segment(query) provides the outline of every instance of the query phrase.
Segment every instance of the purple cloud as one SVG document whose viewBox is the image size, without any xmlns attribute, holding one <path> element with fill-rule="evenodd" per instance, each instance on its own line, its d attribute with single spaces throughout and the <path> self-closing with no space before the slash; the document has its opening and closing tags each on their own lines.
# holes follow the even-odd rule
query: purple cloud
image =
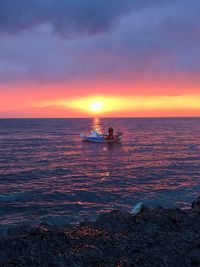
<svg viewBox="0 0 200 267">
<path fill-rule="evenodd" d="M 154 0 L 150 2 L 149 0 L 106 0 L 97 1 L 91 0 L 34 0 L 22 0 L 18 1 L 12 0 L 1 0 L 0 7 L 0 31 L 3 32 L 16 33 L 44 23 L 51 23 L 57 32 L 68 36 L 69 32 L 96 33 L 107 30 L 113 23 L 116 19 L 130 12 L 147 6 L 164 3 L 164 0 Z"/>
<path fill-rule="evenodd" d="M 155 80 L 161 78 L 168 80 L 176 78 L 176 75 L 185 75 L 186 83 L 193 84 L 199 84 L 200 60 L 200 37 L 199 33 L 200 23 L 199 15 L 200 3 L 194 0 L 189 1 L 185 0 L 162 1 L 122 0 L 99 1 L 89 0 L 82 1 L 74 0 L 67 1 L 61 0 L 22 0 L 18 1 L 2 0 L 0 11 L 0 33 L 1 37 L 0 56 L 0 83 L 15 81 L 29 81 L 51 83 L 81 81 L 97 80 L 129 81 L 133 83 L 144 79 Z"/>
</svg>

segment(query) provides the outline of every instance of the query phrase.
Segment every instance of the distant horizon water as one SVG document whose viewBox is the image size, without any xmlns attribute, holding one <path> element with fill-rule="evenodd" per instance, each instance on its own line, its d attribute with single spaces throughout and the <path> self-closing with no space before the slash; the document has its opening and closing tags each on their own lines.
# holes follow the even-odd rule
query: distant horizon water
<svg viewBox="0 0 200 267">
<path fill-rule="evenodd" d="M 135 204 L 141 202 L 153 208 L 159 205 L 166 207 L 189 207 L 192 201 L 199 195 L 200 189 L 200 117 L 153 117 L 149 118 L 141 117 L 129 118 L 17 118 L 0 118 L 0 228 L 4 228 L 10 225 L 25 223 L 36 223 L 45 222 L 58 224 L 77 223 L 83 220 L 94 219 L 100 213 L 115 209 L 122 209 L 129 212 Z M 80 132 L 88 132 L 94 128 L 106 133 L 109 124 L 116 130 L 123 131 L 123 139 L 121 144 L 97 144 L 80 142 Z"/>
<path fill-rule="evenodd" d="M 159 119 L 175 118 L 200 118 L 200 115 L 196 115 L 192 116 L 114 116 L 108 117 L 98 116 L 80 117 L 0 117 L 0 120 L 9 119 L 96 119 L 94 118 L 103 119 L 144 119 L 154 119 L 158 118 Z"/>
</svg>

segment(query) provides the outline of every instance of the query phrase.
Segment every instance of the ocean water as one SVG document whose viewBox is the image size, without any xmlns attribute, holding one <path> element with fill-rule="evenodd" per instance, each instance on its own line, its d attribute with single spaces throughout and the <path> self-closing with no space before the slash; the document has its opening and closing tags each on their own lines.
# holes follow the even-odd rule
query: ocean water
<svg viewBox="0 0 200 267">
<path fill-rule="evenodd" d="M 126 118 L 121 119 L 0 119 L 0 227 L 6 227 L 10 225 L 21 223 L 35 223 L 46 222 L 59 224 L 76 223 L 84 220 L 93 219 L 102 212 L 114 209 L 119 209 L 130 211 L 136 203 L 141 202 L 152 207 L 159 205 L 166 207 L 189 207 L 191 203 L 200 193 L 200 118 Z M 101 131 L 105 131 L 110 124 L 117 130 L 123 131 L 123 139 L 121 144 L 107 144 L 85 143 L 80 141 L 80 133 L 97 127 Z"/>
</svg>

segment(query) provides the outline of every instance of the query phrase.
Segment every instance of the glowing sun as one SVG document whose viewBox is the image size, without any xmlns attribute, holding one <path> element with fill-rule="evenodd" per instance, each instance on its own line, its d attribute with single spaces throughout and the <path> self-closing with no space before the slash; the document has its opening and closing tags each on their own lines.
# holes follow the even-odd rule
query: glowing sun
<svg viewBox="0 0 200 267">
<path fill-rule="evenodd" d="M 99 101 L 93 101 L 95 102 L 91 102 L 90 105 L 90 110 L 94 112 L 101 112 L 103 108 L 103 103 Z"/>
<path fill-rule="evenodd" d="M 70 108 L 83 110 L 83 111 L 89 113 L 87 114 L 92 114 L 96 113 L 101 114 L 105 114 L 112 111 L 119 110 L 121 104 L 122 104 L 123 101 L 120 97 L 120 102 L 119 99 L 114 97 L 98 96 L 89 96 L 89 97 L 74 99 L 69 100 L 61 102 L 59 103 L 65 105 L 67 101 L 67 106 Z"/>
</svg>

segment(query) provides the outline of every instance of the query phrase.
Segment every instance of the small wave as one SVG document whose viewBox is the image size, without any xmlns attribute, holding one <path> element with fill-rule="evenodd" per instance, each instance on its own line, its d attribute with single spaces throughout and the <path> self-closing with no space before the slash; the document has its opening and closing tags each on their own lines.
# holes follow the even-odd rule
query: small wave
<svg viewBox="0 0 200 267">
<path fill-rule="evenodd" d="M 21 199 L 22 194 L 18 193 L 14 193 L 16 194 L 4 194 L 0 195 L 0 202 L 15 201 L 19 199 L 20 197 Z"/>
<path fill-rule="evenodd" d="M 142 206 L 142 202 L 140 202 L 136 204 L 133 208 L 131 212 L 131 213 L 136 215 L 137 214 L 140 212 Z"/>
</svg>

